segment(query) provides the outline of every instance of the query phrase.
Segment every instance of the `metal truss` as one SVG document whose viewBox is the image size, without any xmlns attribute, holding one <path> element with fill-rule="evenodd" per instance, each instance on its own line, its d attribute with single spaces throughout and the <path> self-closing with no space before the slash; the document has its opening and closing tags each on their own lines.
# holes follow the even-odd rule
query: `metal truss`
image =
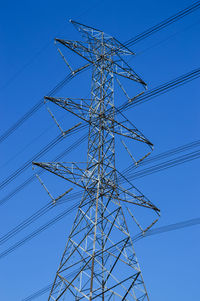
<svg viewBox="0 0 200 301">
<path fill-rule="evenodd" d="M 48 300 L 52 301 L 59 300 L 103 300 L 108 301 L 129 300 L 145 301 L 149 299 L 127 225 L 121 203 L 128 203 L 133 210 L 135 206 L 145 207 L 159 215 L 159 209 L 148 199 L 131 183 L 127 183 L 127 187 L 123 187 L 118 184 L 118 173 L 115 162 L 115 135 L 146 145 L 149 150 L 139 161 L 135 160 L 135 164 L 144 159 L 152 152 L 153 145 L 128 119 L 117 110 L 114 104 L 114 82 L 115 78 L 126 96 L 130 99 L 119 80 L 121 76 L 139 84 L 142 88 L 146 88 L 146 84 L 127 63 L 123 57 L 134 54 L 114 38 L 99 30 L 71 21 L 84 38 L 84 42 L 56 39 L 56 43 L 74 52 L 86 60 L 87 64 L 81 68 L 91 65 L 92 69 L 92 86 L 90 99 L 78 99 L 45 97 L 46 102 L 51 102 L 80 118 L 82 122 L 87 124 L 89 129 L 88 142 L 87 161 L 79 163 L 55 162 L 44 163 L 38 162 L 34 164 L 51 172 L 79 187 L 83 190 L 83 195 L 54 281 Z M 59 48 L 59 51 L 72 72 L 73 70 Z M 124 144 L 129 154 L 131 154 L 125 144 Z M 147 229 L 154 225 L 154 221 Z"/>
</svg>

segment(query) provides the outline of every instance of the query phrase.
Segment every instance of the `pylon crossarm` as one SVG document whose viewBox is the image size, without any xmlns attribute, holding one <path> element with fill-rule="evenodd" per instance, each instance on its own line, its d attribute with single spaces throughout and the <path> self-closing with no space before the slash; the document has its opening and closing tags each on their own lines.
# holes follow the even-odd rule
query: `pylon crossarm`
<svg viewBox="0 0 200 301">
<path fill-rule="evenodd" d="M 101 42 L 99 41 L 98 40 L 99 46 L 95 48 L 96 52 L 94 54 L 94 50 L 92 46 L 89 42 L 84 43 L 79 41 L 72 41 L 59 39 L 55 39 L 56 44 L 57 42 L 61 44 L 69 49 L 83 58 L 87 61 L 94 66 L 96 66 L 98 69 L 98 63 L 101 59 L 102 58 L 101 53 L 97 51 L 97 50 L 101 48 Z M 58 47 L 58 49 L 63 59 L 66 61 L 65 57 L 62 53 Z M 77 71 L 72 71 L 72 74 L 75 74 L 76 72 Z M 112 55 L 112 51 L 111 53 L 108 55 Z"/>
<path fill-rule="evenodd" d="M 108 48 L 109 46 L 107 45 L 110 45 L 115 46 L 117 54 L 118 53 L 120 53 L 126 55 L 135 55 L 135 53 L 115 38 L 107 34 L 100 30 L 80 23 L 73 20 L 70 20 L 70 21 L 75 27 L 78 31 L 83 33 L 83 37 L 87 37 L 90 42 L 92 39 L 96 39 L 96 40 L 102 37 L 102 33 L 104 36 L 104 43 L 105 43 Z"/>
<path fill-rule="evenodd" d="M 158 213 L 161 211 L 146 197 L 132 184 L 132 187 L 130 187 L 127 189 L 126 189 L 119 185 L 118 184 L 117 188 L 121 194 L 122 193 L 124 197 L 117 196 L 119 197 L 117 198 L 121 201 L 144 207 L 151 209 L 152 209 Z"/>
<path fill-rule="evenodd" d="M 142 139 L 145 143 L 149 145 L 149 146 L 153 151 L 153 145 L 151 141 L 146 137 L 144 135 L 128 118 L 117 108 L 115 106 L 116 114 L 120 116 L 120 121 L 119 123 L 123 125 L 126 129 L 130 129 L 132 131 Z"/>
<path fill-rule="evenodd" d="M 113 132 L 119 135 L 121 135 L 128 138 L 133 139 L 137 141 L 142 142 L 148 144 L 151 148 L 152 149 L 153 144 L 142 135 L 141 134 L 136 128 L 131 128 L 133 129 L 128 128 L 127 126 L 122 123 L 119 122 L 115 120 L 113 120 L 113 122 L 115 125 Z M 109 120 L 111 120 L 110 117 Z"/>
<path fill-rule="evenodd" d="M 113 58 L 113 54 L 115 53 L 110 52 L 112 53 L 106 53 L 106 55 L 104 58 L 104 64 L 105 64 L 104 69 L 105 70 L 108 72 L 110 72 L 110 64 L 114 65 L 113 66 L 113 70 L 112 71 L 113 75 L 117 75 L 121 77 L 123 77 L 136 82 L 140 84 L 146 89 L 147 85 L 139 76 L 128 64 L 127 62 L 120 57 L 121 58 Z M 97 60 L 95 57 L 93 61 L 89 61 L 94 65 L 97 65 L 102 56 L 98 55 L 97 56 Z M 107 63 L 106 65 L 105 63 L 106 61 Z M 116 55 L 119 56 L 119 54 Z"/>
<path fill-rule="evenodd" d="M 72 41 L 59 39 L 55 39 L 55 41 L 61 44 L 77 54 L 89 62 L 89 63 L 94 64 L 94 61 L 92 57 L 93 53 L 92 50 L 90 50 L 88 46 L 85 46 L 82 42 L 76 41 Z"/>
<path fill-rule="evenodd" d="M 114 37 L 112 37 L 112 39 L 118 49 L 117 53 L 119 54 L 128 55 L 135 55 L 135 52 L 134 52 L 124 45 L 124 44 L 119 41 Z"/>
<path fill-rule="evenodd" d="M 120 185 L 117 187 L 122 194 L 123 194 L 123 198 L 124 200 L 128 200 L 128 197 L 134 198 L 135 199 L 141 203 L 141 202 L 149 206 L 147 207 L 154 210 L 155 210 L 158 215 L 160 211 L 149 199 L 131 182 L 118 170 L 115 171 L 119 174 L 119 175 L 121 178 L 120 183 L 125 182 L 128 186 L 125 188 L 124 188 Z"/>
<path fill-rule="evenodd" d="M 40 177 L 39 174 L 36 173 L 36 176 L 40 183 L 43 188 L 44 188 L 48 195 L 51 199 L 54 205 L 59 201 L 67 194 L 73 190 L 73 188 L 71 188 L 67 190 L 63 193 L 58 196 L 59 197 L 54 198 L 51 193 L 50 193 L 48 189 Z"/>
<path fill-rule="evenodd" d="M 50 97 L 46 96 L 45 99 L 55 104 L 71 113 L 85 121 L 88 121 L 89 119 L 89 111 L 90 107 L 91 99 L 79 99 L 78 101 L 70 98 L 58 98 Z M 88 102 L 88 103 L 86 102 L 87 100 Z"/>
<path fill-rule="evenodd" d="M 83 120 L 90 123 L 91 125 L 95 125 L 99 117 L 100 119 L 101 113 L 94 112 L 91 108 L 90 110 L 90 105 L 86 105 L 86 102 L 85 104 L 81 98 L 80 103 L 76 103 L 70 99 L 68 98 L 64 99 L 49 97 L 45 97 L 45 99 L 47 99 L 52 102 Z M 111 132 L 131 139 L 148 144 L 151 148 L 152 150 L 153 144 L 135 127 L 131 129 L 124 125 L 124 124 L 117 121 L 109 117 L 108 113 L 103 116 L 105 116 L 103 128 L 106 130 L 110 131 L 110 130 L 107 126 L 107 122 L 109 121 L 113 123 L 114 125 L 113 131 Z M 93 119 L 91 122 L 90 116 L 93 115 Z"/>
<path fill-rule="evenodd" d="M 117 61 L 114 60 L 114 65 L 116 68 L 114 72 L 114 73 L 127 78 L 134 81 L 139 83 L 142 84 L 145 89 L 146 89 L 147 85 L 142 79 L 129 65 L 119 54 L 117 54 L 118 60 L 119 61 L 115 60 Z"/>
<path fill-rule="evenodd" d="M 68 21 L 71 22 L 74 26 L 80 33 L 84 34 L 83 37 L 88 37 L 88 36 L 93 39 L 97 38 L 103 34 L 105 35 L 105 34 L 102 30 L 86 25 L 71 19 Z M 108 38 L 111 38 L 111 36 L 106 34 L 107 39 Z"/>
<path fill-rule="evenodd" d="M 129 51 L 131 50 L 122 51 L 122 45 L 124 48 L 126 47 L 121 44 L 120 46 L 116 46 L 116 42 L 115 45 L 112 42 L 112 37 L 106 45 L 106 41 L 103 46 L 107 48 L 106 57 L 105 55 L 104 60 L 110 61 L 111 59 L 110 57 L 115 55 L 116 53 L 118 57 L 118 59 L 114 59 L 112 62 L 114 65 L 113 73 L 120 76 L 130 79 L 139 83 L 146 87 L 146 84 L 138 75 L 128 64 L 128 63 L 119 56 L 119 52 L 121 52 L 121 54 L 134 54 Z M 86 43 L 86 45 L 84 45 L 84 43 L 77 41 L 72 41 L 59 39 L 55 39 L 55 41 L 63 45 L 82 57 L 92 64 L 95 65 L 100 61 L 102 57 L 101 52 L 98 52 L 98 47 L 95 48 L 95 54 L 94 52 L 93 45 L 91 44 Z M 104 66 L 104 70 L 110 71 L 109 67 L 108 66 Z M 101 39 L 97 40 L 99 44 L 99 49 L 101 46 Z M 109 48 L 110 52 L 108 50 Z"/>
<path fill-rule="evenodd" d="M 76 185 L 80 187 L 85 189 L 84 181 L 88 179 L 91 175 L 90 171 L 80 167 L 77 163 L 72 163 L 62 162 L 64 163 L 56 162 L 50 162 L 46 163 L 40 162 L 34 162 L 33 164 L 42 168 Z M 86 163 L 81 163 L 84 164 L 86 167 Z M 94 177 L 93 180 L 95 180 Z"/>
<path fill-rule="evenodd" d="M 118 199 L 122 202 L 130 203 L 128 204 L 133 205 L 135 205 L 147 208 L 152 209 L 159 212 L 160 210 L 154 206 L 149 204 L 146 202 L 144 202 L 144 200 L 137 198 L 139 197 L 134 197 L 133 199 L 129 199 L 129 200 L 121 198 Z"/>
<path fill-rule="evenodd" d="M 89 63 L 84 65 L 80 67 L 79 67 L 72 72 L 72 76 L 73 74 L 75 76 L 76 75 L 85 69 L 86 69 L 92 65 Z"/>
</svg>

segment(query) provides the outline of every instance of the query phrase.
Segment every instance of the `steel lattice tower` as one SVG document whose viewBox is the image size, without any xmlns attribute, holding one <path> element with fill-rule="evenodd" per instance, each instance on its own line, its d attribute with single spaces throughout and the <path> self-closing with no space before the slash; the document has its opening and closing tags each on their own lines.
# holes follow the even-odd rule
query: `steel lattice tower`
<svg viewBox="0 0 200 301">
<path fill-rule="evenodd" d="M 82 100 L 67 98 L 61 98 L 45 97 L 46 101 L 52 102 L 80 118 L 82 122 L 89 124 L 87 161 L 83 163 L 33 163 L 53 173 L 82 188 L 83 194 L 68 241 L 57 272 L 48 300 L 103 300 L 107 301 L 128 300 L 149 300 L 143 279 L 121 204 L 123 202 L 151 209 L 157 213 L 159 211 L 143 194 L 132 185 L 127 190 L 118 184 L 118 174 L 115 164 L 115 135 L 135 140 L 146 145 L 152 150 L 152 144 L 123 116 L 123 122 L 117 122 L 116 116 L 120 113 L 114 104 L 114 80 L 115 76 L 126 78 L 136 82 L 143 87 L 147 86 L 125 61 L 122 56 L 134 54 L 114 38 L 107 35 L 102 31 L 71 21 L 80 32 L 85 39 L 85 42 L 71 41 L 56 39 L 57 43 L 72 50 L 88 62 L 85 66 L 73 71 L 64 57 L 65 61 L 74 75 L 88 66 L 92 66 L 92 80 L 91 99 Z M 126 93 L 124 89 L 118 80 L 121 88 Z M 146 156 L 142 156 L 142 161 L 150 152 Z"/>
</svg>

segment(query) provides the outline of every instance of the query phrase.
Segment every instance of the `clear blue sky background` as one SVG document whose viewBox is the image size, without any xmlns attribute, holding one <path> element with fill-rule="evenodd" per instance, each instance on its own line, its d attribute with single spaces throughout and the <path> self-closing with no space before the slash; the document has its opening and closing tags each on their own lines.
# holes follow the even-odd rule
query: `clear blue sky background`
<svg viewBox="0 0 200 301">
<path fill-rule="evenodd" d="M 139 1 L 125 0 L 79 1 L 49 0 L 37 1 L 10 1 L 0 3 L 0 67 L 1 134 L 69 73 L 52 42 L 54 37 L 73 39 L 79 38 L 73 26 L 68 23 L 69 18 L 73 19 L 100 29 L 124 42 L 182 9 L 191 4 L 190 0 L 162 1 Z M 150 237 L 136 243 L 135 247 L 151 301 L 200 300 L 199 285 L 200 255 L 199 226 Z M 4 258 L 0 258 L 0 301 L 19 301 L 35 291 L 50 283 L 53 279 L 76 212 L 72 214 L 26 244 Z M 137 54 L 130 63 L 148 84 L 149 89 L 199 67 L 199 48 L 200 12 L 199 10 L 131 48 Z M 186 143 L 199 139 L 199 79 L 128 111 L 127 115 L 133 122 L 155 145 L 155 154 Z M 199 161 L 198 160 L 137 180 L 133 182 L 161 209 L 162 215 L 158 226 L 165 225 L 192 218 L 199 217 Z M 1 145 L 1 155 L 0 164 L 2 181 L 56 136 L 59 133 L 44 106 L 18 130 Z M 34 212 L 49 202 L 48 197 L 37 181 L 35 181 L 0 207 L 0 235 L 2 236 Z M 70 97 L 86 97 L 90 87 L 90 73 L 72 82 L 56 95 Z M 54 209 L 35 223 L 0 247 L 2 252 L 46 222 L 67 207 L 73 205 L 77 200 Z M 56 196 L 64 191 L 63 182 L 45 174 L 42 179 L 47 183 L 51 193 Z M 31 166 L 25 172 L 1 191 L 1 199 L 14 189 L 33 173 Z M 48 162 L 84 133 L 66 140 L 40 159 Z M 54 110 L 65 130 L 77 122 L 70 114 Z M 128 157 L 117 156 L 118 168 L 122 169 L 131 163 Z M 80 148 L 66 157 L 65 161 L 80 160 Z M 69 61 L 76 65 L 74 57 L 68 56 Z M 125 100 L 117 97 L 116 106 Z M 36 300 L 47 300 L 47 294 Z M 129 85 L 130 94 L 134 92 Z M 86 150 L 86 144 L 81 148 Z"/>
</svg>

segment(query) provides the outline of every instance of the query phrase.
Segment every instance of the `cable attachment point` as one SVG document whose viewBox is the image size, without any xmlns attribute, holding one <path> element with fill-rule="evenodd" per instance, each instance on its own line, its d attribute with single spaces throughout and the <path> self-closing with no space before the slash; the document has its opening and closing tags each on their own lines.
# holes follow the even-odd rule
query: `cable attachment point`
<svg viewBox="0 0 200 301">
<path fill-rule="evenodd" d="M 48 195 L 51 199 L 54 205 L 62 198 L 67 194 L 73 190 L 73 188 L 71 188 L 66 191 L 60 195 L 56 198 L 53 197 L 51 193 L 50 193 L 48 189 L 42 180 L 38 173 L 35 173 L 35 175 L 39 181 L 42 187 L 44 188 Z M 36 162 L 33 162 L 32 168 L 35 169 L 34 165 L 38 165 L 37 164 Z"/>
</svg>

